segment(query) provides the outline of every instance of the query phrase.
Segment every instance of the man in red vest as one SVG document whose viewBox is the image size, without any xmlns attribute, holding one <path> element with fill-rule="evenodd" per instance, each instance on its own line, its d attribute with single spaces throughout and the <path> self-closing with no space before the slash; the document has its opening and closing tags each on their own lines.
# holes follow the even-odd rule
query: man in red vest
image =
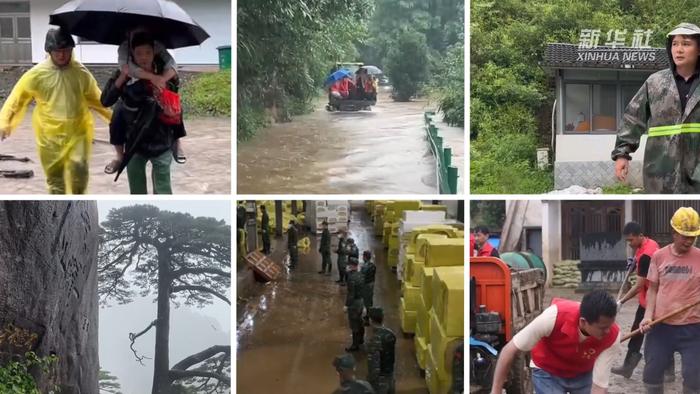
<svg viewBox="0 0 700 394">
<path fill-rule="evenodd" d="M 700 300 L 700 249 L 694 246 L 697 238 L 700 234 L 700 216 L 693 208 L 681 207 L 674 214 L 670 223 L 673 230 L 672 243 L 658 250 L 652 257 L 647 278 L 649 285 L 645 315 L 640 325 L 641 330 L 646 333 L 644 354 L 645 362 L 643 380 L 648 394 L 664 393 L 664 372 L 673 360 L 674 352 L 680 352 L 682 361 L 683 393 L 700 393 L 700 307 L 695 307 L 675 315 L 652 327 L 649 326 L 651 321 Z"/>
<path fill-rule="evenodd" d="M 638 295 L 639 303 L 631 331 L 637 330 L 645 314 L 647 299 L 647 292 L 649 285 L 646 279 L 652 257 L 659 248 L 659 244 L 643 234 L 640 224 L 636 222 L 629 222 L 624 226 L 623 233 L 629 246 L 636 251 L 633 259 L 633 263 L 636 267 L 637 280 L 636 284 L 617 302 L 621 305 Z M 623 366 L 611 369 L 611 372 L 629 379 L 642 357 L 640 350 L 644 339 L 644 335 L 638 335 L 631 338 L 628 345 L 628 349 Z"/>
<path fill-rule="evenodd" d="M 617 306 L 615 299 L 604 290 L 594 290 L 584 296 L 581 303 L 563 299 L 553 299 L 552 304 L 528 325 L 515 335 L 512 339 L 502 350 L 495 370 L 491 394 L 501 394 L 508 375 L 511 365 L 519 352 L 531 351 L 531 363 L 533 383 L 537 394 L 606 394 L 608 385 L 612 363 L 615 356 L 620 350 L 620 331 L 615 321 Z"/>
<path fill-rule="evenodd" d="M 498 250 L 491 245 L 488 241 L 489 237 L 489 230 L 484 226 L 477 226 L 474 231 L 475 242 L 478 251 L 477 254 L 478 257 L 494 257 L 499 258 L 500 256 Z"/>
</svg>

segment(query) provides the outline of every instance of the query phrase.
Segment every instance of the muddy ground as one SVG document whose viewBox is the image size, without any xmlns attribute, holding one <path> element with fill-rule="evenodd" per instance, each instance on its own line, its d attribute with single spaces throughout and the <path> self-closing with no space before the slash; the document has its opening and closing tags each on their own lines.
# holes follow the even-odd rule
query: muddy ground
<svg viewBox="0 0 700 394">
<path fill-rule="evenodd" d="M 644 360 L 642 360 L 637 367 L 630 379 L 626 379 L 613 373 L 608 393 L 611 394 L 623 394 L 644 393 L 645 389 L 642 380 L 642 376 L 644 365 Z M 635 300 L 629 300 L 622 308 L 617 318 L 617 322 L 624 334 L 629 332 L 632 325 L 638 304 Z M 548 290 L 546 294 L 545 305 L 549 305 L 552 297 L 560 297 L 580 301 L 584 294 L 575 293 L 572 289 L 556 288 Z M 665 388 L 665 393 L 682 393 L 682 384 L 680 356 L 676 353 L 676 379 L 674 383 L 666 383 Z M 622 346 L 623 350 L 619 353 L 614 366 L 622 365 L 627 349 L 627 341 Z"/>
<path fill-rule="evenodd" d="M 299 267 L 276 283 L 254 284 L 248 294 L 239 294 L 238 303 L 237 358 L 237 393 L 282 393 L 331 392 L 338 387 L 338 378 L 331 364 L 334 357 L 344 353 L 344 348 L 350 344 L 350 332 L 343 307 L 346 290 L 334 282 L 338 277 L 334 254 L 332 276 L 318 274 L 320 262 L 316 240 L 313 236 L 309 254 L 300 254 Z M 401 335 L 398 312 L 400 287 L 395 275 L 386 264 L 386 254 L 379 239 L 373 237 L 371 223 L 362 207 L 354 207 L 351 215 L 350 236 L 354 238 L 360 250 L 371 249 L 376 256 L 377 276 L 375 284 L 374 304 L 385 308 L 385 324 L 397 334 L 396 375 L 397 393 L 410 394 L 428 393 L 416 362 L 413 339 Z M 283 238 L 273 242 L 272 260 L 282 261 L 287 241 Z M 366 379 L 366 359 L 364 351 L 354 353 L 358 363 L 357 377 Z M 239 273 L 239 277 L 246 277 L 245 273 Z M 333 236 L 333 247 L 337 241 Z"/>
</svg>

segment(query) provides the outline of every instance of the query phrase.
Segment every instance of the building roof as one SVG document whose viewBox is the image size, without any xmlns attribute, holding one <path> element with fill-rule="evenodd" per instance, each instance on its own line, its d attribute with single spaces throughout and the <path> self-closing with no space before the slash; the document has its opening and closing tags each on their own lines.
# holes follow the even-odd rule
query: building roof
<svg viewBox="0 0 700 394">
<path fill-rule="evenodd" d="M 596 69 L 627 69 L 656 71 L 669 67 L 667 52 L 665 48 L 650 48 L 616 47 L 616 48 L 601 46 L 594 48 L 579 49 L 579 45 L 563 43 L 549 43 L 545 51 L 544 60 L 540 63 L 542 67 L 553 69 L 561 68 Z"/>
</svg>

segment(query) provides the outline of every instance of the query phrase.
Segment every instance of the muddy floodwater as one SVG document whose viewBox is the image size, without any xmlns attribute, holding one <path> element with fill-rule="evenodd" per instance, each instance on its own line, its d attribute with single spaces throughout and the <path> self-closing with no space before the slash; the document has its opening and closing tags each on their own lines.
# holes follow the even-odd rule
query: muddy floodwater
<svg viewBox="0 0 700 394">
<path fill-rule="evenodd" d="M 239 295 L 237 341 L 237 392 L 291 394 L 312 392 L 317 393 L 329 393 L 339 386 L 338 378 L 331 364 L 334 357 L 343 354 L 351 339 L 346 315 L 343 311 L 346 289 L 335 283 L 338 277 L 334 254 L 332 276 L 318 274 L 321 262 L 315 238 L 308 253 L 300 255 L 299 267 L 274 284 L 254 284 L 251 294 Z M 395 275 L 386 264 L 386 254 L 379 240 L 373 236 L 371 223 L 365 212 L 356 206 L 351 215 L 350 237 L 354 238 L 360 250 L 371 249 L 376 256 L 377 268 L 373 303 L 385 309 L 385 324 L 397 334 L 395 375 L 397 393 L 420 394 L 428 392 L 417 365 L 412 338 L 404 337 L 399 327 L 399 284 Z M 353 353 L 357 361 L 357 377 L 366 379 L 367 369 L 364 349 Z M 273 241 L 272 259 L 279 261 L 284 257 L 285 239 Z M 334 248 L 337 241 L 333 236 Z"/>
<path fill-rule="evenodd" d="M 423 115 L 430 105 L 426 100 L 403 103 L 393 102 L 387 92 L 382 92 L 372 111 L 347 112 L 328 112 L 324 109 L 325 101 L 319 101 L 317 109 L 311 114 L 294 117 L 292 122 L 275 124 L 258 132 L 250 141 L 237 143 L 237 191 L 242 194 L 358 194 L 433 194 L 438 193 L 435 163 L 425 136 Z M 446 143 L 452 146 L 455 157 L 452 162 L 460 168 L 460 182 L 464 176 L 464 131 L 460 128 L 450 128 L 440 123 L 439 128 L 445 127 Z"/>
</svg>

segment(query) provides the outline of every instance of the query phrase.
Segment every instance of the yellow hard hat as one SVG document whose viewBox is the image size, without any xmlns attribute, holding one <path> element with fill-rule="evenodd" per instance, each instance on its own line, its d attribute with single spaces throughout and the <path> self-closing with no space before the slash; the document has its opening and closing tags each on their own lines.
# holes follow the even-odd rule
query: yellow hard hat
<svg viewBox="0 0 700 394">
<path fill-rule="evenodd" d="M 670 222 L 673 229 L 680 234 L 684 236 L 693 237 L 700 235 L 700 216 L 693 208 L 687 207 L 680 207 L 674 214 Z"/>
</svg>

